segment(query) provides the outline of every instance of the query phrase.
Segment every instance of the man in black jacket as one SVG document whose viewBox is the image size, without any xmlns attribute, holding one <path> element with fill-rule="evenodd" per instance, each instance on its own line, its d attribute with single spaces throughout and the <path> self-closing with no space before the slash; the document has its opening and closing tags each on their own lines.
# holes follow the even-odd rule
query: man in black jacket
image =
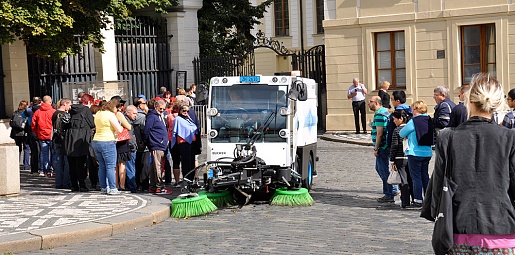
<svg viewBox="0 0 515 255">
<path fill-rule="evenodd" d="M 470 85 L 464 85 L 460 87 L 459 92 L 459 100 L 460 100 L 459 104 L 454 107 L 450 115 L 450 119 L 448 127 L 456 127 L 467 120 L 468 118 L 468 112 L 464 103 L 466 99 L 465 97 L 465 93 L 470 89 Z"/>
<path fill-rule="evenodd" d="M 437 104 L 434 109 L 434 117 L 432 121 L 436 131 L 437 136 L 439 131 L 449 125 L 450 115 L 455 105 L 449 98 L 449 91 L 448 87 L 444 85 L 440 85 L 434 89 L 434 93 L 433 98 Z"/>
</svg>

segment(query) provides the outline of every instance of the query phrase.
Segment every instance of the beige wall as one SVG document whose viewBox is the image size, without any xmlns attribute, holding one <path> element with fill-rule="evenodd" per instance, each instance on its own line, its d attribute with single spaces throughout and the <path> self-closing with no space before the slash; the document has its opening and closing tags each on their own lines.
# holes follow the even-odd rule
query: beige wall
<svg viewBox="0 0 515 255">
<path fill-rule="evenodd" d="M 510 82 L 515 76 L 515 70 L 510 70 L 510 64 L 514 64 L 515 50 L 515 36 L 515 4 L 500 0 L 486 1 L 455 0 L 451 1 L 432 0 L 424 1 L 396 0 L 375 1 L 369 0 L 338 0 L 336 4 L 337 8 L 337 19 L 324 20 L 327 70 L 328 107 L 327 130 L 355 130 L 350 100 L 345 97 L 353 77 L 359 77 L 369 90 L 369 96 L 378 94 L 374 84 L 376 84 L 373 37 L 374 33 L 401 30 L 405 32 L 406 73 L 407 84 L 405 91 L 408 97 L 408 103 L 418 100 L 425 100 L 429 105 L 429 113 L 432 114 L 435 103 L 432 97 L 434 87 L 445 83 L 451 90 L 451 99 L 457 101 L 457 95 L 452 94 L 454 90 L 461 85 L 461 71 L 460 26 L 467 25 L 494 23 L 496 30 L 496 59 L 497 77 L 504 86 L 506 92 L 513 87 Z M 437 50 L 445 50 L 445 59 L 437 59 Z M 373 112 L 367 112 L 367 119 L 372 119 Z"/>
</svg>

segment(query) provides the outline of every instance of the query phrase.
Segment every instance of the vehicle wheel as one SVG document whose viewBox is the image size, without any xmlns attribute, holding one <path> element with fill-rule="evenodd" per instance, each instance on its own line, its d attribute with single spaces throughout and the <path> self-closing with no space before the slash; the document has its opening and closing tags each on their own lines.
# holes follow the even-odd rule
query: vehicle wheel
<svg viewBox="0 0 515 255">
<path fill-rule="evenodd" d="M 303 175 L 303 187 L 304 187 L 309 190 L 311 190 L 313 181 L 314 163 L 313 157 L 311 156 L 310 155 L 307 169 L 307 175 L 305 179 Z"/>
</svg>

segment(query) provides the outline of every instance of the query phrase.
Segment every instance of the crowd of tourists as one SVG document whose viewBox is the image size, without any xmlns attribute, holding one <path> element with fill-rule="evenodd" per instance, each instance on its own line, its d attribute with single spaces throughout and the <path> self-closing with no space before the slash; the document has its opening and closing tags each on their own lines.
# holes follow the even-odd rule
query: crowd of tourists
<svg viewBox="0 0 515 255">
<path fill-rule="evenodd" d="M 201 153 L 200 124 L 194 109 L 196 84 L 192 84 L 188 92 L 180 88 L 174 97 L 165 87 L 161 87 L 158 95 L 148 100 L 145 95 L 141 94 L 134 98 L 130 104 L 119 96 L 114 96 L 108 100 L 97 100 L 87 93 L 81 92 L 77 94 L 76 104 L 72 104 L 72 98 L 62 98 L 55 105 L 50 96 L 34 97 L 31 102 L 22 100 L 10 121 L 11 137 L 19 148 L 21 169 L 30 169 L 30 175 L 55 179 L 55 189 L 69 189 L 73 192 L 87 192 L 91 190 L 99 190 L 102 194 L 116 195 L 124 191 L 163 194 L 172 193 L 167 187 L 180 187 L 181 180 L 193 180 L 197 174 L 193 171 L 197 163 L 197 157 Z M 90 185 L 85 185 L 88 177 Z"/>
<path fill-rule="evenodd" d="M 515 106 L 515 89 L 511 89 L 506 97 L 502 86 L 496 78 L 486 73 L 478 73 L 472 77 L 470 83 L 459 88 L 459 103 L 455 104 L 449 98 L 449 89 L 445 86 L 435 87 L 433 97 L 436 103 L 432 119 L 427 113 L 427 102 L 420 100 L 407 105 L 404 91 L 393 91 L 391 101 L 394 108 L 389 110 L 390 96 L 387 92 L 390 83 L 383 83 L 377 96 L 372 96 L 368 102 L 368 106 L 374 113 L 371 132 L 376 160 L 376 170 L 383 184 L 383 196 L 376 200 L 381 203 L 393 203 L 395 195 L 400 192 L 401 207 L 421 210 L 421 217 L 436 222 L 432 240 L 432 245 L 436 254 L 515 254 L 515 132 L 511 130 L 514 126 L 515 118 L 512 110 Z M 348 99 L 352 98 L 355 115 L 356 133 L 360 133 L 358 113 L 368 91 L 356 77 L 348 92 Z M 391 172 L 397 172 L 400 177 L 400 184 L 392 183 L 389 179 Z M 429 160 L 435 156 L 434 170 L 431 179 L 428 170 Z M 366 127 L 363 123 L 363 131 L 366 132 Z"/>
</svg>

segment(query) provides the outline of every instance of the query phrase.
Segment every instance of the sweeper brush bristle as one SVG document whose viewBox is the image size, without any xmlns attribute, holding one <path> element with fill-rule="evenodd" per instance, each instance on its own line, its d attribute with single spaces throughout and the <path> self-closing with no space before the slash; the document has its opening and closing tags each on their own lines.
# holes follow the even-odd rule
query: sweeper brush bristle
<svg viewBox="0 0 515 255">
<path fill-rule="evenodd" d="M 271 205 L 284 206 L 310 206 L 314 204 L 314 201 L 310 195 L 307 189 L 303 188 L 298 189 L 294 189 L 280 188 L 281 189 L 276 189 L 275 193 L 270 203 Z"/>
<path fill-rule="evenodd" d="M 234 198 L 233 198 L 231 193 L 229 191 L 225 190 L 220 190 L 222 191 L 211 192 L 203 191 L 199 192 L 199 195 L 203 194 L 207 195 L 208 199 L 219 208 L 231 206 L 235 204 Z"/>
<path fill-rule="evenodd" d="M 176 198 L 172 200 L 171 209 L 171 217 L 176 218 L 192 217 L 197 216 L 204 215 L 214 211 L 218 208 L 208 199 L 207 195 L 204 194 L 190 193 L 187 194 L 181 194 Z"/>
</svg>

